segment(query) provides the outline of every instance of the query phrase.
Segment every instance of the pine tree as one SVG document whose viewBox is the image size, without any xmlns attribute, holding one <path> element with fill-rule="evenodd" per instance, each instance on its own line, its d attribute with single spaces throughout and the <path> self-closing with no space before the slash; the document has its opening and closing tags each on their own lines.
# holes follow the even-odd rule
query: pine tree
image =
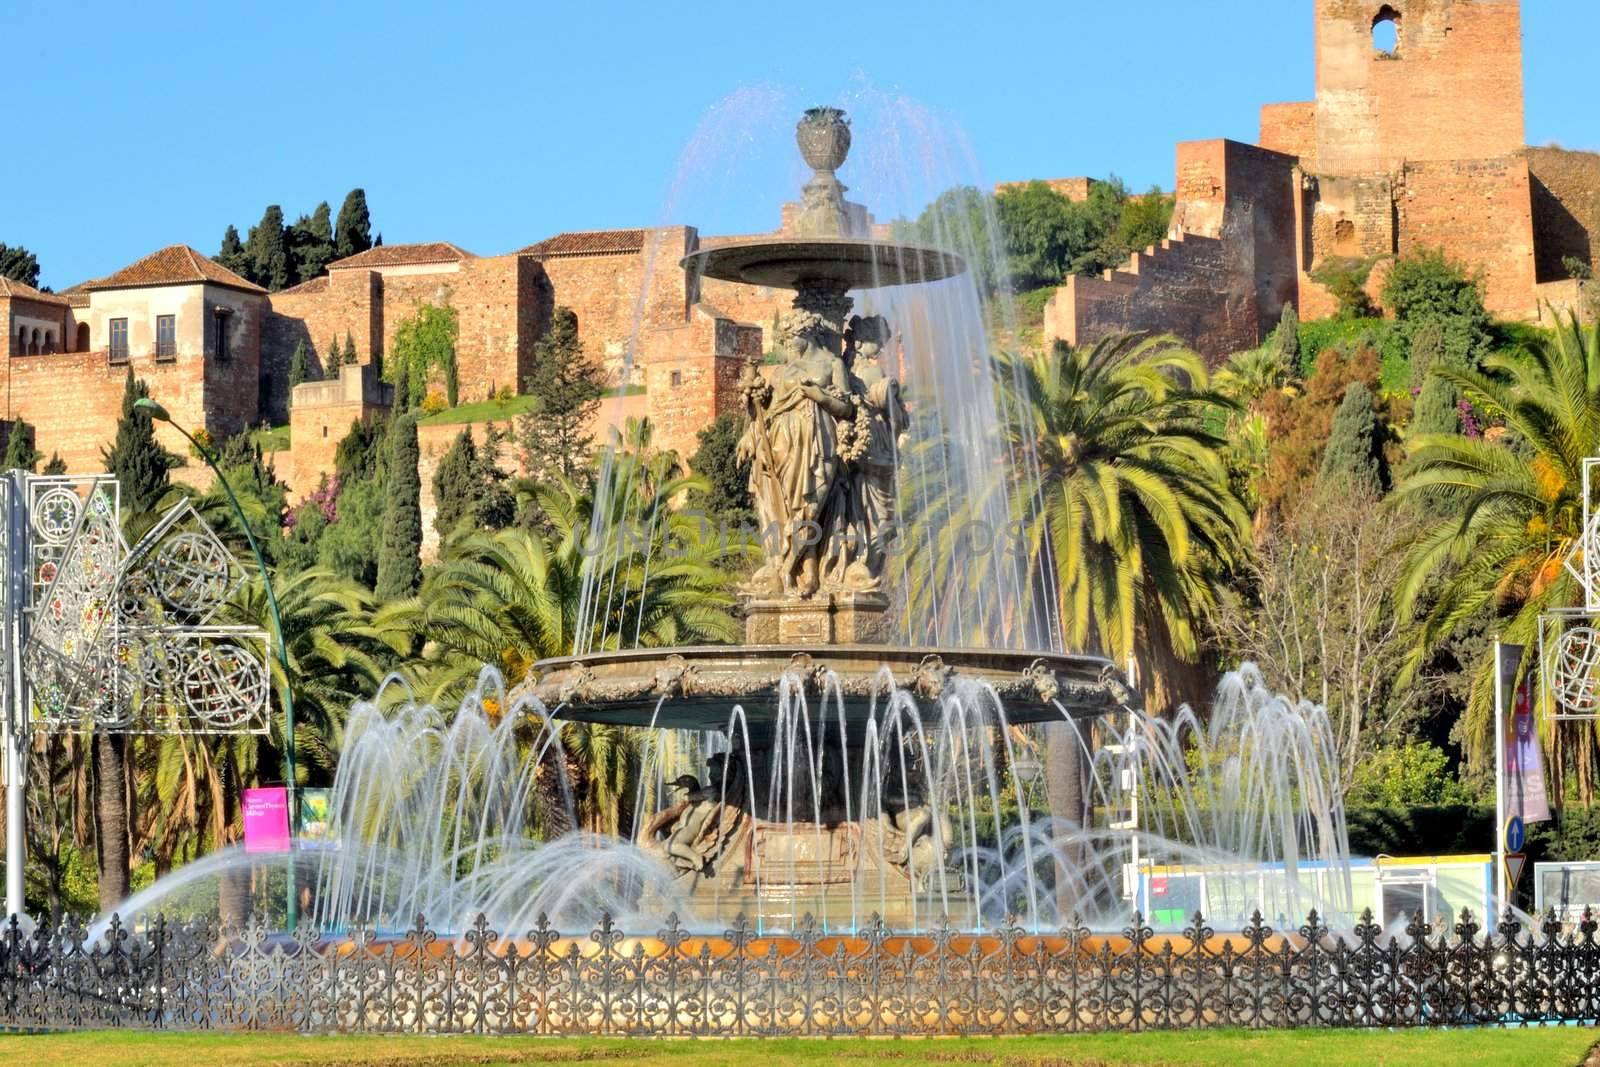
<svg viewBox="0 0 1600 1067">
<path fill-rule="evenodd" d="M 294 388 L 300 384 L 315 379 L 308 352 L 304 340 L 299 340 L 296 345 L 290 360 L 288 380 L 291 397 Z"/>
<path fill-rule="evenodd" d="M 421 575 L 420 553 L 422 537 L 420 502 L 419 448 L 416 419 L 411 413 L 395 418 L 388 435 L 389 452 L 383 527 L 377 566 L 376 595 L 381 603 L 411 596 L 420 585 Z"/>
<path fill-rule="evenodd" d="M 1357 381 L 1348 386 L 1330 429 L 1319 477 L 1324 484 L 1347 484 L 1376 493 L 1382 490 L 1383 477 L 1376 411 L 1371 392 L 1364 383 Z"/>
<path fill-rule="evenodd" d="M 126 525 L 140 526 L 144 517 L 153 510 L 170 485 L 169 471 L 179 464 L 177 459 L 156 441 L 152 421 L 148 415 L 134 407 L 136 401 L 149 395 L 147 383 L 135 378 L 131 366 L 127 373 L 121 413 L 112 447 L 102 453 L 105 470 L 118 479 L 122 512 Z"/>
<path fill-rule="evenodd" d="M 40 267 L 35 255 L 22 246 L 10 246 L 0 243 L 0 277 L 16 280 L 32 287 L 38 287 Z"/>
<path fill-rule="evenodd" d="M 371 221 L 364 190 L 358 187 L 348 193 L 338 215 L 334 245 L 334 258 L 341 259 L 365 251 L 373 246 L 371 235 Z"/>
<path fill-rule="evenodd" d="M 279 205 L 270 205 L 266 209 L 260 222 L 251 229 L 245 248 L 254 272 L 253 280 L 271 291 L 279 291 L 289 284 L 291 267 L 282 210 Z"/>
<path fill-rule="evenodd" d="M 18 419 L 13 425 L 7 438 L 4 453 L 0 458 L 0 471 L 21 470 L 32 474 L 43 455 L 36 448 L 35 428 L 24 420 Z"/>
<path fill-rule="evenodd" d="M 248 280 L 253 280 L 253 266 L 240 239 L 237 228 L 230 224 L 226 229 L 216 258 L 220 265 Z"/>
<path fill-rule="evenodd" d="M 1285 303 L 1277 330 L 1276 341 L 1281 361 L 1288 374 L 1297 380 L 1301 373 L 1301 346 L 1299 334 L 1299 320 L 1295 306 L 1291 303 Z"/>
<path fill-rule="evenodd" d="M 549 328 L 534 350 L 534 372 L 527 381 L 527 389 L 541 401 L 539 411 L 522 416 L 518 426 L 525 467 L 535 479 L 548 479 L 557 475 L 572 478 L 588 464 L 592 445 L 590 429 L 604 391 L 604 368 L 586 356 L 578 331 L 577 317 L 570 309 L 559 305 L 554 311 Z"/>
<path fill-rule="evenodd" d="M 459 528 L 476 528 L 484 501 L 484 487 L 479 483 L 480 471 L 478 451 L 469 428 L 462 430 L 450 447 L 441 458 L 433 479 L 436 512 L 434 526 L 442 539 L 447 539 Z"/>
</svg>

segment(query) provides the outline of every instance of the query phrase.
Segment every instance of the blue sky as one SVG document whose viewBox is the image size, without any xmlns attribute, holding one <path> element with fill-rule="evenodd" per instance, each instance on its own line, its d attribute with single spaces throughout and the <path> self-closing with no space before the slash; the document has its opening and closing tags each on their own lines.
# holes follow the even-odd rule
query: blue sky
<svg viewBox="0 0 1600 1067">
<path fill-rule="evenodd" d="M 909 208 L 942 183 L 1117 172 L 1134 187 L 1171 186 L 1174 142 L 1220 135 L 1254 141 L 1260 103 L 1309 99 L 1313 90 L 1311 0 L 1217 0 L 1198 9 L 1192 0 L 1057 0 L 999 5 L 947 2 L 838 4 L 832 21 L 800 13 L 830 9 L 802 4 L 585 2 L 439 5 L 422 3 L 58 5 L 26 0 L 0 0 L 11 119 L 0 179 L 0 242 L 25 245 L 40 256 L 44 283 L 60 289 L 176 241 L 213 253 L 228 222 L 245 229 L 274 201 L 292 218 L 361 184 L 386 243 L 448 239 L 481 254 L 502 253 L 561 230 L 685 222 L 709 232 L 759 231 L 776 225 L 776 206 L 802 178 L 788 136 L 799 107 L 838 100 L 856 115 L 858 148 L 842 177 L 883 217 Z M 1596 0 L 1530 0 L 1524 6 L 1529 141 L 1600 149 L 1591 59 L 1600 24 Z"/>
</svg>

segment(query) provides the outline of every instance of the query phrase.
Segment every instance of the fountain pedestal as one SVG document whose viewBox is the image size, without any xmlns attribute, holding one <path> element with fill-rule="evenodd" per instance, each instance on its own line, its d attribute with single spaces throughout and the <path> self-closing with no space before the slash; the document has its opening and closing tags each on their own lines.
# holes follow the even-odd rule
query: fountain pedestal
<svg viewBox="0 0 1600 1067">
<path fill-rule="evenodd" d="M 751 645 L 886 644 L 894 637 L 894 619 L 889 610 L 889 598 L 878 592 L 844 591 L 818 594 L 808 599 L 750 597 L 744 601 L 746 642 Z"/>
</svg>

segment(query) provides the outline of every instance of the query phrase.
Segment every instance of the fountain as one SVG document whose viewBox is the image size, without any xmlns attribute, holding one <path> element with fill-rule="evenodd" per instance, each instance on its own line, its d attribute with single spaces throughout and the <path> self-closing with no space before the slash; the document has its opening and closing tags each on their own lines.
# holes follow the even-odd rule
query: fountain
<svg viewBox="0 0 1600 1067">
<path fill-rule="evenodd" d="M 1331 730 L 1321 709 L 1274 696 L 1251 668 L 1225 679 L 1208 723 L 1188 710 L 1170 721 L 1145 715 L 1127 684 L 1107 660 L 1019 647 L 956 647 L 910 643 L 905 568 L 894 567 L 909 409 L 887 362 L 893 330 L 880 316 L 854 316 L 855 298 L 961 279 L 967 263 L 953 252 L 878 238 L 836 177 L 851 141 L 843 112 L 817 107 L 800 120 L 796 138 L 813 173 L 784 235 L 740 240 L 691 254 L 682 266 L 705 277 L 773 286 L 795 293 L 781 332 L 781 362 L 746 364 L 738 382 L 750 416 L 743 441 L 766 555 L 742 590 L 745 645 L 589 651 L 537 663 L 532 679 L 510 690 L 491 668 L 456 709 L 419 705 L 397 677 L 351 711 L 332 797 L 336 840 L 321 851 L 294 854 L 310 927 L 333 932 L 368 924 L 393 934 L 422 914 L 438 931 L 464 932 L 481 912 L 501 931 L 614 920 L 653 930 L 670 914 L 694 930 L 725 931 L 743 918 L 767 934 L 816 927 L 848 935 L 879 921 L 900 932 L 988 928 L 1012 919 L 1034 932 L 1056 932 L 1076 915 L 1099 929 L 1123 927 L 1140 862 L 1206 867 L 1211 894 L 1241 926 L 1253 907 L 1292 917 L 1304 907 L 1349 914 L 1348 864 Z M 632 727 L 645 739 L 631 825 L 612 835 L 578 830 L 564 751 L 574 729 Z M 180 912 L 224 872 L 261 874 L 261 860 L 230 851 L 172 873 L 128 903 L 124 916 Z M 1077 793 L 1040 804 L 1038 745 L 1049 728 L 1068 734 Z M 1146 798 L 1138 817 L 1111 816 L 1130 794 Z M 596 562 L 583 599 L 606 602 Z"/>
<path fill-rule="evenodd" d="M 823 106 L 805 112 L 795 138 L 812 170 L 788 234 L 740 240 L 693 253 L 681 265 L 695 276 L 793 291 L 793 302 L 780 327 L 782 362 L 769 368 L 752 359 L 738 381 L 750 417 L 739 451 L 752 462 L 750 488 L 763 533 L 764 562 L 743 589 L 744 646 L 598 652 L 540 662 L 534 694 L 559 720 L 720 733 L 726 749 L 698 768 L 660 786 L 680 794 L 641 822 L 635 843 L 665 865 L 699 917 L 724 921 L 739 913 L 792 924 L 808 913 L 826 923 L 858 925 L 869 911 L 904 929 L 941 914 L 968 921 L 1014 904 L 994 898 L 981 870 L 950 863 L 957 835 L 948 815 L 989 799 L 997 811 L 1008 772 L 995 766 L 995 737 L 1009 746 L 1012 727 L 1102 716 L 1135 700 L 1105 659 L 1030 651 L 895 646 L 889 561 L 898 538 L 897 479 L 909 415 L 897 382 L 882 364 L 894 332 L 882 316 L 853 316 L 852 292 L 937 282 L 965 272 L 963 260 L 952 252 L 871 237 L 863 209 L 849 203 L 835 172 L 845 162 L 852 135 L 843 111 Z M 1039 887 L 1032 885 L 1025 908 L 1037 911 Z M 989 763 L 972 777 L 968 762 Z M 1032 856 L 1021 861 L 1033 879 Z"/>
</svg>

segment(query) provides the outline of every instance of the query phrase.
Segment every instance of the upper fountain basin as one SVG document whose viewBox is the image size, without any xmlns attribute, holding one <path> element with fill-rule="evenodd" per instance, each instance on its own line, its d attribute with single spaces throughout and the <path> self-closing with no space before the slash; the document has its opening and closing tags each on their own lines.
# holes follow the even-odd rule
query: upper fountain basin
<svg viewBox="0 0 1600 1067">
<path fill-rule="evenodd" d="M 924 246 L 854 237 L 804 237 L 800 238 L 761 238 L 736 241 L 692 253 L 681 261 L 681 266 L 695 275 L 733 282 L 796 290 L 809 283 L 824 282 L 843 283 L 851 290 L 869 289 L 942 280 L 965 272 L 966 266 L 960 255 Z"/>
<path fill-rule="evenodd" d="M 940 649 L 869 645 L 767 646 L 745 645 L 623 650 L 544 660 L 535 665 L 540 677 L 531 690 L 559 719 L 610 724 L 704 730 L 725 729 L 734 703 L 742 705 L 751 724 L 770 718 L 776 709 L 781 681 L 787 676 L 803 682 L 814 714 L 821 714 L 825 696 L 841 695 L 846 720 L 864 723 L 874 707 L 881 719 L 887 707 L 888 673 L 896 686 L 917 696 L 924 718 L 936 715 L 941 697 L 961 678 L 992 686 L 1010 723 L 1061 721 L 1064 713 L 1073 717 L 1095 717 L 1137 701 L 1109 661 L 1096 657 L 1001 649 Z M 832 720 L 839 713 L 830 698 L 826 714 Z"/>
</svg>

